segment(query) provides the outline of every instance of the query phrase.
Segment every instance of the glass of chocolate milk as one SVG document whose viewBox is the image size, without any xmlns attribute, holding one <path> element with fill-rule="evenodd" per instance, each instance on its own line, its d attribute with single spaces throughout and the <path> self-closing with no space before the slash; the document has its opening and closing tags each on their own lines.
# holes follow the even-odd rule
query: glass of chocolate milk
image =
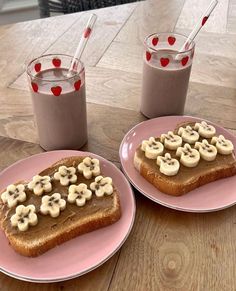
<svg viewBox="0 0 236 291">
<path fill-rule="evenodd" d="M 38 131 L 40 146 L 46 150 L 69 149 L 78 149 L 86 143 L 87 139 L 87 122 L 86 105 L 85 82 L 85 70 L 82 62 L 78 61 L 75 64 L 72 72 L 68 76 L 68 70 L 72 60 L 71 56 L 59 54 L 55 55 L 44 55 L 30 62 L 27 68 L 28 81 L 31 93 L 34 112 Z"/>
<path fill-rule="evenodd" d="M 183 51 L 179 53 L 187 38 L 183 35 L 172 33 L 156 33 L 148 36 L 145 40 L 145 50 L 143 68 L 143 76 L 141 100 L 141 105 L 140 110 L 146 117 L 151 118 L 168 115 L 181 115 L 184 113 L 184 109 L 188 86 L 194 52 L 194 42 L 191 42 L 189 46 Z"/>
</svg>

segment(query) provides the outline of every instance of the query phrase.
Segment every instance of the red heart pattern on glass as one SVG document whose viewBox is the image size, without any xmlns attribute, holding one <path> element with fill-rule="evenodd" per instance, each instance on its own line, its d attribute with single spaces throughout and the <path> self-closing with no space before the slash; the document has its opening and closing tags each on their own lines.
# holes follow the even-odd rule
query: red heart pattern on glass
<svg viewBox="0 0 236 291">
<path fill-rule="evenodd" d="M 187 64 L 187 63 L 189 59 L 188 55 L 187 57 L 186 55 L 185 57 L 183 57 L 181 61 L 183 67 L 184 66 Z"/>
<path fill-rule="evenodd" d="M 151 53 L 147 51 L 146 52 L 146 60 L 149 61 L 150 61 L 151 57 Z"/>
<path fill-rule="evenodd" d="M 33 91 L 37 93 L 38 91 L 38 85 L 36 83 L 32 82 L 31 83 L 31 84 Z"/>
<path fill-rule="evenodd" d="M 208 19 L 208 16 L 204 16 L 206 17 L 203 17 L 202 22 L 202 26 L 205 24 Z"/>
<path fill-rule="evenodd" d="M 51 92 L 52 92 L 54 96 L 59 96 L 61 94 L 62 90 L 63 89 L 59 86 L 55 86 L 51 88 Z"/>
<path fill-rule="evenodd" d="M 41 63 L 36 63 L 34 66 L 34 68 L 36 72 L 40 72 L 41 68 Z"/>
<path fill-rule="evenodd" d="M 171 46 L 174 45 L 174 44 L 176 40 L 176 38 L 172 36 L 169 36 L 168 39 L 169 46 L 170 44 Z"/>
<path fill-rule="evenodd" d="M 78 91 L 80 88 L 81 84 L 81 80 L 79 80 L 75 82 L 74 85 L 75 90 Z"/>
<path fill-rule="evenodd" d="M 60 67 L 61 65 L 61 60 L 58 58 L 54 58 L 52 61 L 53 65 L 56 67 Z"/>
<path fill-rule="evenodd" d="M 88 38 L 91 32 L 91 28 L 89 27 L 85 29 L 84 33 L 84 37 L 87 38 Z"/>
<path fill-rule="evenodd" d="M 154 37 L 152 40 L 153 47 L 154 46 L 156 46 L 157 45 L 159 40 L 158 37 Z"/>
<path fill-rule="evenodd" d="M 153 66 L 158 67 L 164 68 L 166 67 L 175 69 L 191 65 L 192 60 L 194 51 L 193 53 L 194 48 L 189 42 L 185 44 L 185 50 L 184 55 L 179 54 L 174 52 L 169 54 L 168 51 L 168 46 L 172 46 L 178 44 L 178 36 L 174 34 L 170 33 L 171 34 L 164 34 L 164 36 L 156 34 L 151 35 L 150 38 L 148 37 L 146 49 L 145 53 L 146 61 L 149 62 L 151 61 Z M 158 46 L 155 50 L 153 46 Z M 151 48 L 151 46 L 154 50 L 154 52 Z M 160 50 L 159 52 L 159 48 L 161 48 Z"/>
<path fill-rule="evenodd" d="M 166 67 L 169 63 L 169 58 L 161 58 L 160 61 L 162 67 Z"/>
</svg>

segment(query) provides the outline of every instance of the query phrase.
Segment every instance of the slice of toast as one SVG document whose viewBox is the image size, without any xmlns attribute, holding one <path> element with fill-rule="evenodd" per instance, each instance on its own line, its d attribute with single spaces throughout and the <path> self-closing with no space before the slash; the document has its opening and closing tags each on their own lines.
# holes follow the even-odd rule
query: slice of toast
<svg viewBox="0 0 236 291">
<path fill-rule="evenodd" d="M 27 231 L 19 231 L 18 228 L 11 225 L 10 218 L 15 212 L 16 207 L 10 208 L 1 201 L 0 204 L 0 221 L 1 227 L 14 250 L 25 256 L 37 256 L 56 246 L 77 236 L 109 225 L 119 220 L 121 213 L 119 195 L 117 189 L 113 186 L 114 192 L 108 196 L 98 197 L 93 193 L 91 200 L 88 200 L 85 205 L 80 207 L 67 201 L 68 191 L 68 186 L 62 186 L 59 181 L 53 179 L 52 184 L 52 191 L 41 196 L 34 195 L 33 191 L 26 189 L 27 200 L 21 203 L 26 206 L 30 204 L 35 205 L 38 218 L 38 224 L 34 226 L 30 226 Z M 66 200 L 66 208 L 60 212 L 59 216 L 54 218 L 49 215 L 44 215 L 40 213 L 41 200 L 44 195 L 51 195 L 56 192 L 60 193 L 62 197 Z M 40 173 L 41 176 L 47 175 L 52 177 L 59 167 L 63 165 L 67 167 L 76 167 L 83 161 L 84 157 L 75 156 L 62 159 Z M 95 177 L 86 180 L 82 174 L 76 172 L 77 178 L 75 185 L 82 183 L 89 185 L 93 182 Z M 27 185 L 27 181 L 22 183 Z M 23 182 L 19 182 L 14 185 L 16 185 Z"/>
<path fill-rule="evenodd" d="M 170 195 L 179 196 L 184 194 L 194 189 L 203 185 L 219 179 L 228 177 L 232 176 L 236 174 L 236 161 L 234 153 L 226 155 L 217 154 L 215 161 L 207 161 L 200 159 L 199 163 L 196 167 L 190 168 L 186 167 L 180 163 L 180 167 L 178 173 L 173 176 L 167 176 L 161 173 L 159 167 L 157 166 L 156 159 L 154 160 L 146 158 L 144 151 L 141 150 L 141 144 L 136 150 L 134 157 L 134 166 L 144 178 L 152 184 L 158 189 L 162 192 Z M 196 123 L 190 122 L 184 122 L 184 123 L 177 125 L 174 131 L 175 134 L 177 134 L 180 127 L 192 126 Z M 166 153 L 170 153 L 171 157 L 179 160 L 179 157 L 176 156 L 176 150 L 167 150 L 165 147 L 163 155 Z M 202 141 L 203 138 L 199 137 L 199 141 Z M 211 139 L 206 139 L 210 142 Z M 161 140 L 158 137 L 157 140 Z"/>
</svg>

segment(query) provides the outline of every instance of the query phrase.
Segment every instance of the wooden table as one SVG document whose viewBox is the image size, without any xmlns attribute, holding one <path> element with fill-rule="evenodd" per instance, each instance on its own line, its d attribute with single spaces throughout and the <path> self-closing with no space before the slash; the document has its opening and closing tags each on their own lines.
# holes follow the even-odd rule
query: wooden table
<svg viewBox="0 0 236 291">
<path fill-rule="evenodd" d="M 22 282 L 0 273 L 0 290 L 126 290 L 236 290 L 235 264 L 236 256 L 236 211 L 235 207 L 215 213 L 203 214 L 182 213 L 165 208 L 152 202 L 136 192 L 137 212 L 135 223 L 131 234 L 119 252 L 102 266 L 90 273 L 79 278 L 65 282 L 44 285 Z M 115 163 L 119 167 L 118 147 L 125 133 L 136 124 L 146 119 L 139 113 L 138 101 L 140 94 L 143 46 L 142 42 L 146 34 L 157 31 L 174 31 L 188 34 L 196 21 L 210 1 L 202 0 L 153 0 L 97 10 L 98 21 L 83 58 L 86 65 L 89 141 L 83 149 L 96 153 Z M 0 27 L 0 170 L 20 159 L 41 152 L 34 124 L 30 96 L 27 86 L 25 72 L 25 64 L 34 57 L 50 52 L 73 54 L 90 12 L 85 12 L 76 14 L 20 23 Z M 236 0 L 222 0 L 198 37 L 185 114 L 206 118 L 234 131 L 236 127 Z"/>
</svg>

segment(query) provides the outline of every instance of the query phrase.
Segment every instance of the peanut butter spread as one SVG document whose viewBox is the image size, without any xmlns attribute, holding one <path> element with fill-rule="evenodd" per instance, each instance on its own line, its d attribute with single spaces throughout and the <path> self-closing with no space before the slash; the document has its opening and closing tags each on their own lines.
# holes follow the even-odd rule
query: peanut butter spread
<svg viewBox="0 0 236 291">
<path fill-rule="evenodd" d="M 194 176 L 196 178 L 200 173 L 202 177 L 205 173 L 209 173 L 209 170 L 214 171 L 223 167 L 227 168 L 230 166 L 234 165 L 236 173 L 236 161 L 235 157 L 234 152 L 228 155 L 223 155 L 218 153 L 214 161 L 207 161 L 201 158 L 197 166 L 189 168 L 180 163 L 179 170 L 177 174 L 168 178 L 174 183 L 179 183 L 177 184 L 184 183 L 194 180 Z M 136 153 L 137 157 L 143 161 L 145 161 L 145 164 L 148 165 L 149 170 L 150 174 L 152 173 L 157 173 L 165 178 L 167 176 L 161 173 L 160 169 L 157 165 L 156 159 L 149 159 L 145 157 L 145 152 L 142 150 L 141 145 L 137 148 Z M 163 157 L 167 153 L 169 153 L 173 159 L 179 160 L 179 158 L 176 154 L 176 150 L 170 150 L 165 147 L 163 153 Z M 193 127 L 195 123 L 188 122 L 178 126 L 175 130 L 173 134 L 178 134 L 178 130 L 180 126 L 184 126 L 188 125 Z M 206 138 L 200 136 L 198 141 L 200 142 L 204 139 L 210 143 L 212 138 Z M 142 175 L 144 169 L 142 165 L 140 170 Z M 187 143 L 183 141 L 182 147 Z M 158 136 L 155 140 L 160 141 Z M 191 147 L 194 148 L 194 144 L 192 144 Z"/>
<path fill-rule="evenodd" d="M 34 205 L 36 209 L 36 213 L 38 217 L 38 224 L 24 232 L 19 231 L 18 228 L 11 225 L 10 218 L 15 214 L 15 207 L 9 208 L 8 205 L 1 202 L 0 207 L 0 213 L 2 220 L 2 228 L 9 234 L 13 234 L 19 238 L 23 238 L 25 240 L 32 240 L 33 237 L 38 237 L 39 235 L 46 236 L 50 234 L 54 230 L 59 229 L 63 225 L 72 223 L 88 215 L 94 214 L 101 211 L 101 210 L 105 212 L 110 210 L 114 204 L 114 197 L 116 190 L 109 196 L 97 197 L 94 193 L 91 198 L 83 207 L 79 207 L 75 204 L 69 203 L 67 199 L 69 186 L 62 186 L 59 180 L 53 179 L 54 174 L 58 171 L 60 164 L 51 167 L 41 172 L 39 175 L 43 176 L 47 175 L 50 176 L 53 190 L 45 194 L 50 196 L 54 193 L 60 193 L 62 198 L 66 200 L 66 208 L 60 212 L 58 217 L 54 218 L 49 215 L 44 215 L 40 213 L 40 209 L 42 198 L 44 196 L 36 196 L 27 186 L 25 190 L 26 196 L 26 200 L 20 204 L 25 206 Z M 89 187 L 95 178 L 87 179 L 77 171 L 76 173 L 77 177 L 76 185 L 83 183 Z M 77 168 L 78 164 L 82 162 L 83 158 L 76 157 L 76 162 L 72 159 L 68 159 L 68 161 L 62 164 L 68 167 L 73 167 Z M 26 185 L 26 181 L 22 184 Z"/>
</svg>

